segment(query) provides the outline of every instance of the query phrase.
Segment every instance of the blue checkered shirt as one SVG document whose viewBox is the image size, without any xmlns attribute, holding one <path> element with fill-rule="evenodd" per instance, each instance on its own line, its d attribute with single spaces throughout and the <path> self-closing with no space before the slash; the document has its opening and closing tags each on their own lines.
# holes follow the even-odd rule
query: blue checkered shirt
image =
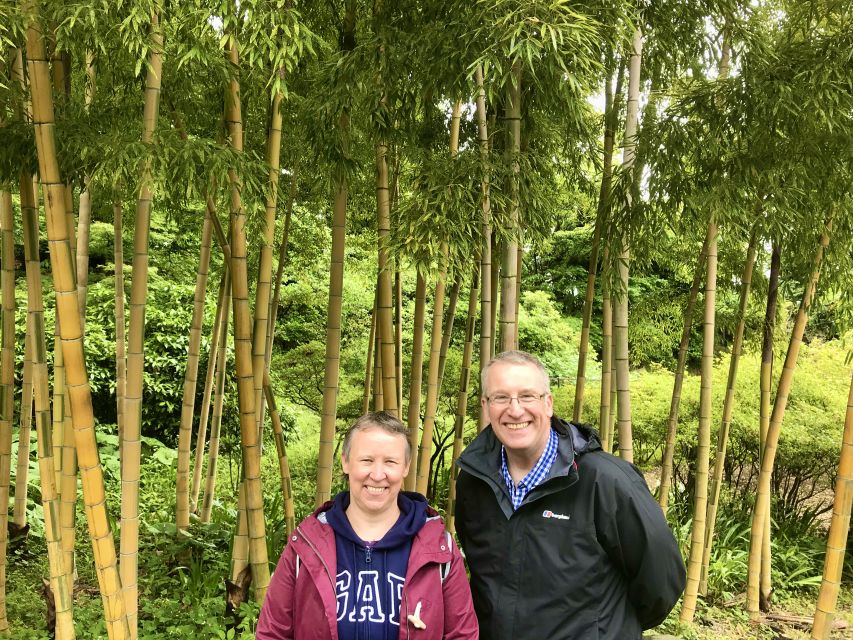
<svg viewBox="0 0 853 640">
<path fill-rule="evenodd" d="M 515 485 L 509 472 L 505 447 L 501 447 L 501 473 L 509 491 L 514 510 L 518 509 L 529 492 L 544 480 L 557 456 L 558 446 L 558 436 L 552 428 L 545 449 L 539 459 L 530 471 Z"/>
</svg>

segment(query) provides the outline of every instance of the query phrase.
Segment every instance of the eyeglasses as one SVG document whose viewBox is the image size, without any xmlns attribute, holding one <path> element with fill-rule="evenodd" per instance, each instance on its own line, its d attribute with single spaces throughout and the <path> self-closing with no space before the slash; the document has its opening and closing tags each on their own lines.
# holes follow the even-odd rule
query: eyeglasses
<svg viewBox="0 0 853 640">
<path fill-rule="evenodd" d="M 504 394 L 497 394 L 486 398 L 487 402 L 494 407 L 505 407 L 510 405 L 512 400 L 516 400 L 522 406 L 530 406 L 543 399 L 547 394 L 524 393 L 517 396 L 511 396 Z"/>
</svg>

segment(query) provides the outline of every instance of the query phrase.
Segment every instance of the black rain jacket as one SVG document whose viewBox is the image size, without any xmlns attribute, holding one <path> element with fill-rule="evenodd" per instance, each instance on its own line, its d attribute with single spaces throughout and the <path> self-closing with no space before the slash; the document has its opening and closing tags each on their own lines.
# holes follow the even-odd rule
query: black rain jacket
<svg viewBox="0 0 853 640">
<path fill-rule="evenodd" d="M 515 512 L 500 470 L 500 443 L 489 425 L 467 448 L 458 460 L 456 527 L 470 570 L 473 598 L 483 640 L 640 640 L 643 630 L 663 622 L 685 588 L 685 567 L 676 541 L 637 467 L 602 451 L 598 434 L 586 425 L 574 425 L 553 416 L 551 426 L 559 436 L 559 452 L 547 478 L 527 495 L 521 506 Z"/>
</svg>

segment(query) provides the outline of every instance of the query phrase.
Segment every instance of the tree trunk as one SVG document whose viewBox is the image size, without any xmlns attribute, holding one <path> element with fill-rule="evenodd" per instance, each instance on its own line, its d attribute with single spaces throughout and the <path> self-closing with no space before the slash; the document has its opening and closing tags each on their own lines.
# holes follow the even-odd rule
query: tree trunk
<svg viewBox="0 0 853 640">
<path fill-rule="evenodd" d="M 735 390 L 739 360 L 742 350 L 747 308 L 748 304 L 758 236 L 757 229 L 754 227 L 749 243 L 741 281 L 741 291 L 738 312 L 738 323 L 735 330 L 723 408 L 721 425 L 718 433 L 717 448 L 714 463 L 714 474 L 711 482 L 708 509 L 706 520 L 705 537 L 702 565 L 702 575 L 699 586 L 699 593 L 704 596 L 707 592 L 707 583 L 711 549 L 714 537 L 715 523 L 723 477 L 725 458 L 733 410 Z"/>
<path fill-rule="evenodd" d="M 338 167 L 333 177 L 334 195 L 329 295 L 327 318 L 324 384 L 318 458 L 317 487 L 314 505 L 318 506 L 330 499 L 335 438 L 337 396 L 339 383 L 342 297 L 345 249 L 345 233 L 348 184 L 344 168 Z M 347 0 L 341 40 L 343 51 L 351 51 L 355 44 L 355 2 Z M 349 114 L 345 109 L 339 117 L 338 126 L 343 155 L 349 155 Z"/>
<path fill-rule="evenodd" d="M 717 228 L 715 214 L 712 212 L 707 234 L 708 244 L 703 329 L 703 348 L 701 372 L 699 419 L 697 452 L 694 491 L 694 509 L 691 536 L 691 542 L 687 574 L 687 582 L 680 616 L 681 622 L 692 623 L 696 607 L 700 581 L 705 538 L 705 522 L 708 505 L 708 491 L 711 427 L 713 396 L 712 391 L 715 336 L 715 312 L 717 269 Z"/>
<path fill-rule="evenodd" d="M 121 580 L 117 570 L 115 549 L 106 509 L 103 473 L 98 456 L 90 389 L 85 364 L 73 261 L 65 209 L 65 186 L 60 177 L 56 153 L 55 125 L 47 56 L 38 24 L 37 6 L 26 4 L 30 17 L 27 34 L 27 63 L 32 95 L 33 117 L 41 181 L 45 185 L 47 229 L 51 258 L 51 265 L 68 387 L 72 407 L 72 418 L 90 534 L 104 608 L 108 634 L 111 640 L 131 637 L 121 590 Z"/>
<path fill-rule="evenodd" d="M 827 540 L 825 563 L 822 582 L 818 597 L 811 635 L 812 640 L 828 640 L 839 593 L 845 556 L 853 502 L 853 380 L 850 386 L 838 473 L 836 481 L 833 513 Z"/>
<path fill-rule="evenodd" d="M 686 360 L 693 321 L 693 315 L 702 277 L 705 271 L 709 238 L 707 233 L 697 260 L 694 276 L 684 314 L 684 322 L 679 347 L 669 414 L 667 420 L 667 431 L 661 471 L 658 500 L 665 515 L 667 511 L 672 478 L 675 446 L 679 412 Z"/>
<path fill-rule="evenodd" d="M 521 61 L 515 61 L 513 65 L 507 92 L 506 118 L 510 141 L 506 151 L 512 167 L 510 194 L 510 234 L 502 249 L 500 316 L 500 346 L 502 352 L 518 348 L 517 316 L 516 312 L 518 261 L 518 245 L 520 230 L 520 195 L 519 191 L 521 138 Z"/>
<path fill-rule="evenodd" d="M 54 458 L 51 443 L 50 397 L 48 383 L 47 353 L 39 249 L 38 213 L 34 197 L 32 178 L 28 173 L 22 173 L 20 183 L 27 285 L 28 309 L 28 332 L 32 361 L 37 439 L 42 502 L 45 516 L 45 537 L 48 549 L 52 591 L 56 607 L 56 638 L 75 638 L 72 616 L 72 582 L 70 578 L 72 556 L 64 554 L 61 507 L 57 492 L 55 466 L 60 459 Z M 76 503 L 76 482 L 74 499 Z"/>
<path fill-rule="evenodd" d="M 426 283 L 423 274 L 418 269 L 416 282 L 414 320 L 411 353 L 409 398 L 407 419 L 410 447 L 415 464 L 411 465 L 409 472 L 405 479 L 405 490 L 414 491 L 416 486 L 418 439 L 420 428 L 420 406 L 423 369 L 423 353 Z"/>
<path fill-rule="evenodd" d="M 249 302 L 246 218 L 241 199 L 242 182 L 234 167 L 228 169 L 231 192 L 230 205 L 231 263 L 232 298 L 234 321 L 235 366 L 238 395 L 242 461 L 242 477 L 245 490 L 245 505 L 249 543 L 249 559 L 252 569 L 252 584 L 256 602 L 263 603 L 270 577 L 267 553 L 261 477 L 261 456 L 259 434 L 257 427 L 252 359 L 252 322 Z M 239 155 L 243 153 L 243 132 L 240 97 L 240 85 L 238 75 L 231 75 L 226 96 L 225 120 L 232 150 Z M 239 56 L 237 38 L 232 35 L 226 45 L 226 54 L 235 74 L 239 71 Z"/>
<path fill-rule="evenodd" d="M 616 378 L 619 445 L 620 457 L 631 463 L 633 458 L 630 394 L 628 333 L 628 279 L 630 252 L 627 229 L 622 229 L 619 241 L 619 252 L 616 258 L 616 266 L 620 288 L 614 311 L 613 331 Z M 638 127 L 638 111 L 640 72 L 642 49 L 642 35 L 639 27 L 634 33 L 629 68 L 629 81 L 622 165 L 629 176 L 636 156 L 636 138 Z M 630 190 L 628 196 L 628 206 L 631 206 Z"/>
<path fill-rule="evenodd" d="M 456 412 L 454 424 L 454 438 L 452 458 L 450 468 L 450 477 L 448 495 L 448 504 L 446 512 L 446 528 L 451 534 L 455 533 L 456 480 L 458 475 L 458 470 L 455 463 L 462 451 L 465 420 L 466 419 L 473 348 L 478 302 L 479 271 L 481 263 L 475 262 L 472 273 L 470 286 L 465 339 L 460 374 L 459 392 L 457 398 Z"/>
<path fill-rule="evenodd" d="M 194 416 L 202 328 L 211 251 L 212 227 L 210 214 L 206 213 L 202 227 L 200 255 L 195 286 L 193 312 L 190 329 L 187 364 L 184 377 L 181 418 L 179 428 L 176 485 L 176 527 L 178 531 L 184 531 L 189 527 L 190 515 L 190 488 L 189 475 L 193 420 Z M 197 467 L 201 460 L 197 457 Z M 202 427 L 199 423 L 199 434 Z"/>
<path fill-rule="evenodd" d="M 777 241 L 772 242 L 770 273 L 768 280 L 768 294 L 765 319 L 763 327 L 763 338 L 760 377 L 759 461 L 763 455 L 764 445 L 769 427 L 772 408 L 771 392 L 774 360 L 774 350 L 773 346 L 781 262 L 781 246 Z M 762 611 L 769 611 L 771 590 L 770 525 L 769 509 L 763 526 L 764 530 L 761 555 L 759 606 Z"/>
<path fill-rule="evenodd" d="M 825 249 L 828 244 L 832 225 L 831 218 L 827 222 L 815 255 L 809 280 L 806 286 L 794 324 L 784 365 L 780 377 L 772 413 L 764 445 L 758 482 L 756 500 L 752 521 L 747 589 L 747 609 L 752 620 L 759 619 L 759 594 L 762 542 L 764 537 L 765 520 L 769 517 L 771 480 L 780 431 L 803 334 L 808 318 L 808 313 L 816 288 Z"/>
</svg>

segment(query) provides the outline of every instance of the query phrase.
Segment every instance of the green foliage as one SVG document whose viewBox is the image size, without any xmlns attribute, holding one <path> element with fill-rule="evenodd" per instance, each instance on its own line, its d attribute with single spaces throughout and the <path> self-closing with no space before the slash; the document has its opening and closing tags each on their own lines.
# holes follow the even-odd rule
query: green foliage
<svg viewBox="0 0 853 640">
<path fill-rule="evenodd" d="M 519 313 L 519 345 L 521 349 L 537 354 L 552 376 L 567 377 L 575 375 L 577 364 L 577 345 L 580 333 L 578 323 L 562 317 L 557 310 L 550 295 L 543 291 L 527 291 L 522 294 L 522 303 Z"/>
</svg>

